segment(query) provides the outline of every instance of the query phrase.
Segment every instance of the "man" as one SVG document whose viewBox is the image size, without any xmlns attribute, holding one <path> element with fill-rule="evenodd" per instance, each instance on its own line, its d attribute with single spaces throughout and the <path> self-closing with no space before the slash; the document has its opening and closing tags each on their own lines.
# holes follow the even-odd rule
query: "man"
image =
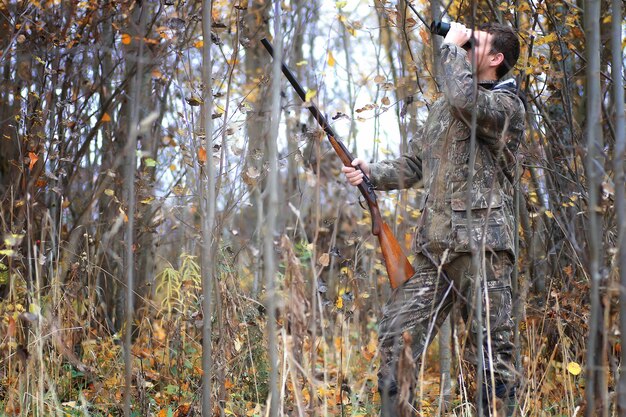
<svg viewBox="0 0 626 417">
<path fill-rule="evenodd" d="M 351 185 L 358 185 L 366 173 L 377 189 L 386 190 L 410 187 L 422 179 L 425 191 L 420 206 L 421 214 L 415 237 L 415 274 L 402 286 L 394 290 L 384 309 L 379 328 L 379 346 L 381 354 L 379 377 L 383 416 L 397 416 L 398 390 L 398 357 L 403 348 L 403 332 L 410 332 L 413 356 L 419 370 L 419 359 L 449 312 L 454 302 L 458 302 L 469 333 L 465 355 L 469 363 L 477 364 L 477 340 L 482 340 L 483 372 L 482 403 L 475 405 L 487 416 L 512 415 L 517 378 L 514 363 L 511 276 L 515 260 L 513 237 L 513 185 L 514 153 L 522 136 L 524 127 L 524 104 L 516 93 L 515 80 L 499 81 L 516 64 L 520 49 L 518 37 L 511 28 L 498 24 L 487 24 L 474 31 L 459 23 L 452 23 L 441 48 L 442 96 L 432 107 L 420 136 L 411 141 L 409 153 L 397 159 L 371 164 L 357 158 L 351 164 L 361 170 L 345 166 L 343 170 Z M 473 131 L 475 131 L 475 152 L 470 152 Z M 477 305 L 481 305 L 482 315 L 476 315 Z M 470 50 L 462 49 L 471 40 Z M 473 263 L 472 251 L 479 261 Z"/>
</svg>

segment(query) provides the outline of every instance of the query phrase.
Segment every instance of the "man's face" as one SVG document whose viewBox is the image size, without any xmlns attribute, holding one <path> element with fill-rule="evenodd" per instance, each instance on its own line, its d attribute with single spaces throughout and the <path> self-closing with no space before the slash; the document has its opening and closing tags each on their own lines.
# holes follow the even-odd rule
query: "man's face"
<svg viewBox="0 0 626 417">
<path fill-rule="evenodd" d="M 488 75 L 493 65 L 495 56 L 496 54 L 491 54 L 492 41 L 493 35 L 483 31 L 475 31 L 473 34 L 473 46 L 468 52 L 467 56 L 469 61 L 475 65 L 476 65 L 476 73 L 479 77 Z"/>
</svg>

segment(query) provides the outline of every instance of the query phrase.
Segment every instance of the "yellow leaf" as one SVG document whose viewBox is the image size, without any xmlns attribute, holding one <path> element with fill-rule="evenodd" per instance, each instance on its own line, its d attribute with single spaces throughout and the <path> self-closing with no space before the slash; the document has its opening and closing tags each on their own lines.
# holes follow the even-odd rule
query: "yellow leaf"
<svg viewBox="0 0 626 417">
<path fill-rule="evenodd" d="M 302 390 L 302 395 L 305 402 L 308 403 L 310 402 L 310 395 L 307 387 Z"/>
<path fill-rule="evenodd" d="M 115 193 L 114 190 L 110 189 L 105 189 L 104 192 L 105 195 L 110 196 L 114 196 Z"/>
<path fill-rule="evenodd" d="M 191 106 L 199 106 L 203 104 L 203 100 L 201 98 L 194 96 L 192 96 L 188 98 L 185 98 L 186 102 Z"/>
<path fill-rule="evenodd" d="M 582 370 L 581 366 L 578 363 L 574 362 L 569 362 L 567 366 L 567 370 L 573 375 L 576 376 L 580 374 Z"/>
<path fill-rule="evenodd" d="M 334 67 L 335 65 L 335 60 L 331 51 L 328 51 L 328 61 L 327 59 L 328 64 L 330 67 Z"/>
<path fill-rule="evenodd" d="M 297 68 L 298 67 L 303 66 L 307 64 L 308 62 L 305 60 L 301 60 L 303 61 L 300 61 L 295 64 Z"/>
<path fill-rule="evenodd" d="M 545 39 L 544 39 L 546 43 L 551 42 L 553 42 L 557 40 L 558 38 L 558 36 L 556 32 L 552 32 L 546 36 L 545 35 Z"/>
<path fill-rule="evenodd" d="M 378 348 L 377 339 L 373 337 L 370 337 L 370 339 L 366 348 L 370 353 L 374 353 L 376 352 Z"/>
<path fill-rule="evenodd" d="M 103 122 L 107 122 L 111 121 L 111 118 L 109 114 L 105 112 L 102 116 L 101 121 Z"/>
<path fill-rule="evenodd" d="M 194 47 L 198 48 L 199 49 L 203 47 L 203 40 L 199 40 L 194 43 Z"/>
<path fill-rule="evenodd" d="M 316 90 L 307 90 L 305 97 L 305 101 L 310 101 L 314 96 L 315 98 L 316 92 L 317 94 Z"/>
<path fill-rule="evenodd" d="M 130 35 L 125 33 L 123 33 L 121 38 L 122 44 L 127 45 L 128 45 L 131 43 L 132 39 Z"/>
<path fill-rule="evenodd" d="M 340 296 L 338 296 L 335 305 L 338 310 L 339 309 L 343 308 L 343 298 Z"/>
<path fill-rule="evenodd" d="M 536 40 L 536 45 L 541 45 L 556 41 L 558 38 L 556 32 L 552 32 L 548 34 L 547 35 L 538 37 Z"/>
<path fill-rule="evenodd" d="M 547 217 L 552 219 L 553 217 L 554 219 L 554 216 L 552 212 L 548 210 L 547 211 L 546 209 L 545 214 Z"/>
<path fill-rule="evenodd" d="M 337 9 L 340 9 L 346 6 L 347 5 L 347 1 L 337 1 L 336 4 Z"/>
</svg>

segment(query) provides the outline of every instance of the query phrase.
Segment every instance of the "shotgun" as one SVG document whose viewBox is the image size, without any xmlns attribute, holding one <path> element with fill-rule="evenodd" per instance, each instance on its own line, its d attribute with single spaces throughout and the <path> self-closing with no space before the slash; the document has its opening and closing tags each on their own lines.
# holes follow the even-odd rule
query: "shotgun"
<svg viewBox="0 0 626 417">
<path fill-rule="evenodd" d="M 395 289 L 409 279 L 415 273 L 410 262 L 404 254 L 398 241 L 393 234 L 388 224 L 383 221 L 371 180 L 364 174 L 363 181 L 358 187 L 369 208 L 372 220 L 372 234 L 378 237 L 391 287 Z M 308 108 L 315 119 L 325 132 L 332 146 L 345 166 L 352 167 L 351 163 L 354 159 L 343 143 L 337 139 L 337 135 L 316 106 L 312 103 Z M 285 64 L 281 63 L 283 73 L 304 103 L 307 95 L 290 70 Z M 260 41 L 273 58 L 273 48 L 270 42 L 265 38 Z"/>
</svg>

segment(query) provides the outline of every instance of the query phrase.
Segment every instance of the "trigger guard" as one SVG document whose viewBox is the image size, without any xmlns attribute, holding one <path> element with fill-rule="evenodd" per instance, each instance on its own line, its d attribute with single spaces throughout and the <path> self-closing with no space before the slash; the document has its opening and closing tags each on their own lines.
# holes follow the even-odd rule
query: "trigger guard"
<svg viewBox="0 0 626 417">
<path fill-rule="evenodd" d="M 365 201 L 363 200 L 362 196 L 359 196 L 358 198 L 358 202 L 361 207 L 363 210 L 367 210 L 368 208 L 364 206 L 363 202 Z"/>
</svg>

